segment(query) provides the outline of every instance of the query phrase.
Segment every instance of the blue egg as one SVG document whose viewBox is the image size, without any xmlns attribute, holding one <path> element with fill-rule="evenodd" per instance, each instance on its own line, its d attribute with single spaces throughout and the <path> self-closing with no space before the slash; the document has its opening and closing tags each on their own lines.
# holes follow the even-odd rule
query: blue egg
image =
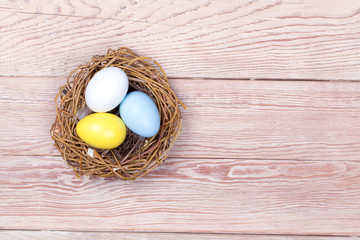
<svg viewBox="0 0 360 240">
<path fill-rule="evenodd" d="M 138 135 L 145 137 L 150 137 L 155 136 L 158 132 L 160 128 L 160 116 L 159 111 L 156 105 L 150 96 L 142 92 L 138 91 L 134 91 L 126 95 L 120 104 L 119 109 L 120 115 L 126 126 L 132 131 Z"/>
</svg>

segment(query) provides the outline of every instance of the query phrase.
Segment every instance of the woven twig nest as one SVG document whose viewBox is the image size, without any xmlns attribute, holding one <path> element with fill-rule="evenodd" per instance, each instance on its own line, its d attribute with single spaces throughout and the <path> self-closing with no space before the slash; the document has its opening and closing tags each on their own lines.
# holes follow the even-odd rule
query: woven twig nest
<svg viewBox="0 0 360 240">
<path fill-rule="evenodd" d="M 76 175 L 89 175 L 105 177 L 118 177 L 125 180 L 133 180 L 146 174 L 164 161 L 175 141 L 181 131 L 181 115 L 179 104 L 183 105 L 170 87 L 166 76 L 161 66 L 151 58 L 138 56 L 127 48 L 120 48 L 116 50 L 109 49 L 105 56 L 95 56 L 87 64 L 80 66 L 70 74 L 65 85 L 61 87 L 59 92 L 55 98 L 55 102 L 57 111 L 55 121 L 51 128 L 50 133 L 55 142 L 55 145 L 68 165 L 73 169 Z M 97 71 L 110 66 L 120 68 L 125 71 L 128 76 L 130 89 L 145 92 L 154 100 L 159 110 L 161 121 L 160 130 L 154 137 L 148 138 L 141 137 L 127 129 L 125 141 L 119 147 L 109 150 L 97 149 L 88 145 L 79 138 L 75 130 L 77 122 L 83 117 L 92 113 L 85 103 L 85 89 L 90 80 Z M 111 113 L 119 115 L 117 107 Z"/>
</svg>

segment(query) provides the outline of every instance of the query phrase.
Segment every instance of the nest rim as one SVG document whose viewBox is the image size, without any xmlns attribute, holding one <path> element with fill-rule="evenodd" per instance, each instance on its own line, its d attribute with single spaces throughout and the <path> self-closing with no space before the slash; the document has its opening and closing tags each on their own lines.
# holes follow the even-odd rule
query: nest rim
<svg viewBox="0 0 360 240">
<path fill-rule="evenodd" d="M 180 105 L 187 109 L 185 105 L 181 102 L 171 88 L 167 77 L 161 65 L 153 58 L 137 56 L 130 48 L 122 47 L 115 50 L 110 48 L 105 55 L 94 55 L 88 63 L 79 66 L 68 75 L 66 84 L 61 86 L 54 100 L 56 107 L 56 118 L 49 131 L 56 147 L 65 161 L 73 170 L 78 178 L 83 175 L 102 177 L 116 177 L 123 180 L 134 180 L 145 175 L 165 161 L 169 152 L 182 130 L 182 121 Z M 127 133 L 124 141 L 119 147 L 112 149 L 97 149 L 87 144 L 79 138 L 75 130 L 77 122 L 84 117 L 93 113 L 86 105 L 84 93 L 87 85 L 96 72 L 108 67 L 118 67 L 125 71 L 129 80 L 129 87 L 133 90 L 143 91 L 153 99 L 159 110 L 161 122 L 159 131 L 154 137 L 146 138 L 137 135 L 127 128 Z M 109 112 L 119 116 L 118 106 Z"/>
</svg>

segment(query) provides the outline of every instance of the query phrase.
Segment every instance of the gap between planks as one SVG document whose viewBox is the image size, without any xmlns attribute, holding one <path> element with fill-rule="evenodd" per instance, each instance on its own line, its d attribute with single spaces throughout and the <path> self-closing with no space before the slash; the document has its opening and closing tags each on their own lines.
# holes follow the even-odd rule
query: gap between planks
<svg viewBox="0 0 360 240">
<path fill-rule="evenodd" d="M 310 159 L 301 160 L 297 159 L 278 159 L 274 158 L 270 159 L 254 158 L 225 158 L 210 156 L 206 156 L 205 158 L 211 160 L 216 160 L 223 161 L 233 159 L 235 159 L 239 161 L 283 161 L 302 162 L 311 162 L 318 161 L 320 160 Z M 0 158 L 13 157 L 43 157 L 46 155 L 28 154 L 30 155 L 14 154 L 0 154 Z M 342 161 L 351 162 L 360 162 L 357 160 L 345 160 L 347 159 L 341 160 L 330 160 L 322 159 L 321 162 L 344 162 Z M 190 160 L 193 159 L 197 160 L 204 159 L 204 158 L 205 157 L 193 156 L 195 157 L 187 156 L 181 156 L 182 159 L 186 159 Z M 165 161 L 172 161 L 170 160 L 175 159 L 179 158 L 179 156 L 175 157 L 176 156 L 168 156 Z M 57 155 L 48 155 L 49 158 L 54 158 L 59 159 L 60 155 L 56 154 Z"/>
<path fill-rule="evenodd" d="M 358 240 L 360 237 L 352 236 L 321 236 L 277 235 L 269 235 L 247 234 L 214 234 L 192 233 L 148 232 L 113 232 L 89 231 L 85 232 L 77 231 L 60 231 L 34 230 L 0 230 L 0 236 L 2 240 L 11 240 L 19 238 L 29 240 L 45 240 L 51 239 L 55 240 L 60 239 L 72 239 L 74 238 L 84 240 L 110 239 L 135 240 L 176 240 L 180 239 L 185 240 L 189 239 L 194 240 L 194 239 L 199 240 L 219 240 L 223 239 L 230 240 L 247 240 L 251 239 L 256 240 L 329 240 L 327 239 L 336 240 Z"/>
<path fill-rule="evenodd" d="M 326 79 L 322 80 L 318 79 L 294 79 L 296 78 L 290 79 L 268 78 L 214 78 L 208 77 L 210 78 L 202 77 L 195 78 L 193 77 L 186 77 L 182 78 L 178 77 L 168 77 L 169 82 L 170 81 L 181 80 L 187 80 L 208 81 L 217 80 L 230 81 L 280 81 L 278 82 L 285 81 L 306 82 L 312 81 L 313 82 L 345 82 L 343 83 L 350 82 L 360 82 L 360 78 L 357 80 L 335 79 Z M 69 77 L 67 76 L 43 76 L 42 75 L 36 76 L 31 76 L 9 75 L 1 75 L 0 73 L 0 78 L 39 78 L 37 79 L 44 78 L 42 79 L 55 78 L 66 79 Z"/>
</svg>

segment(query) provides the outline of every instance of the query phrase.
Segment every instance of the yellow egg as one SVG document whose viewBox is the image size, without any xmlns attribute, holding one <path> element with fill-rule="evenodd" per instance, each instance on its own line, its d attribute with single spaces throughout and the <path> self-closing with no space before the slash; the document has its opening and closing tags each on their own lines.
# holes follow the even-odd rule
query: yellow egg
<svg viewBox="0 0 360 240">
<path fill-rule="evenodd" d="M 76 131 L 79 137 L 86 143 L 96 148 L 103 149 L 111 149 L 116 147 L 120 145 L 124 141 L 126 134 L 126 127 L 122 120 L 117 116 L 113 114 L 107 113 L 95 113 L 90 115 L 89 115 L 79 121 L 76 127 Z"/>
</svg>

